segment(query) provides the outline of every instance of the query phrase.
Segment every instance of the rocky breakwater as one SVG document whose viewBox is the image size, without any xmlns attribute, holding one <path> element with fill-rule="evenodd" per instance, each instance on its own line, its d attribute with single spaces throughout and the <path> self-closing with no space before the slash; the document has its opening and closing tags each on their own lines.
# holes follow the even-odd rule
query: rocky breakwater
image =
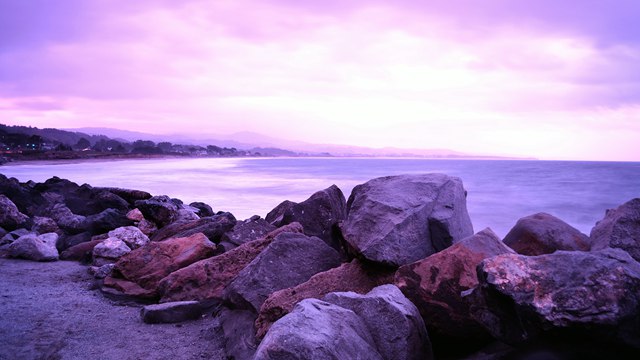
<svg viewBox="0 0 640 360">
<path fill-rule="evenodd" d="M 231 213 L 215 212 L 204 203 L 185 204 L 178 200 L 134 190 L 90 187 L 54 177 L 43 183 L 22 183 L 0 175 L 0 254 L 37 261 L 76 260 L 87 263 L 104 295 L 131 303 L 152 303 L 141 310 L 141 319 L 148 323 L 192 321 L 203 316 L 215 316 L 218 320 L 215 330 L 223 340 L 228 359 L 419 359 L 463 357 L 475 353 L 479 358 L 526 357 L 544 348 L 548 356 L 578 358 L 615 352 L 615 356 L 637 358 L 640 347 L 640 268 L 637 255 L 640 244 L 640 200 L 635 199 L 607 212 L 588 237 L 552 215 L 540 213 L 521 218 L 503 241 L 488 228 L 474 234 L 466 208 L 466 192 L 460 179 L 441 174 L 380 177 L 355 187 L 347 200 L 336 185 L 319 191 L 300 203 L 284 201 L 263 219 L 257 216 L 238 222 Z"/>
</svg>

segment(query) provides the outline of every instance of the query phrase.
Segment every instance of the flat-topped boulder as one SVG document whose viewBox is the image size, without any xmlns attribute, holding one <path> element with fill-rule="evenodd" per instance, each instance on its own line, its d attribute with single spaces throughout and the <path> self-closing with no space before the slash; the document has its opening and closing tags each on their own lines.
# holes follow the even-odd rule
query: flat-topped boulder
<svg viewBox="0 0 640 360">
<path fill-rule="evenodd" d="M 423 175 L 404 175 L 383 177 L 371 180 L 354 188 L 348 201 L 348 215 L 340 227 L 343 236 L 353 254 L 375 262 L 397 267 L 419 260 L 444 249 L 465 237 L 473 235 L 473 230 L 466 206 L 466 193 L 460 179 L 442 174 L 425 174 Z"/>
<path fill-rule="evenodd" d="M 400 267 L 396 274 L 395 283 L 402 291 L 417 307 L 425 320 L 430 333 L 448 337 L 463 339 L 485 338 L 489 336 L 484 328 L 471 316 L 468 304 L 462 293 L 476 287 L 478 283 L 476 272 L 476 268 L 484 259 L 501 254 L 514 253 L 491 230 L 487 228 L 470 237 L 466 238 L 446 249 L 416 262 Z"/>
<path fill-rule="evenodd" d="M 545 213 L 538 213 L 519 219 L 516 224 L 509 232 L 504 239 L 504 243 L 520 254 L 533 256 L 551 253 L 558 250 L 575 251 L 589 251 L 591 247 L 591 241 L 588 236 L 563 221 L 552 215 Z"/>
<path fill-rule="evenodd" d="M 507 343 L 516 344 L 544 337 L 578 336 L 588 341 L 598 341 L 623 344 L 640 349 L 640 264 L 620 249 L 606 249 L 593 252 L 560 251 L 533 257 L 516 254 L 504 254 L 485 259 L 478 267 L 479 286 L 472 292 L 476 302 L 471 311 L 475 318 L 484 325 L 494 338 Z"/>
<path fill-rule="evenodd" d="M 341 262 L 341 257 L 339 253 L 317 237 L 309 237 L 303 234 L 293 233 L 282 233 L 274 238 L 272 242 L 245 267 L 225 289 L 224 294 L 224 299 L 238 308 L 249 309 L 258 312 L 263 303 L 273 292 L 300 284 L 310 279 L 313 275 L 330 269 L 339 266 Z"/>
<path fill-rule="evenodd" d="M 590 236 L 593 242 L 592 249 L 597 250 L 603 249 L 608 247 L 619 248 L 628 252 L 635 260 L 640 261 L 640 198 L 635 198 L 614 209 L 607 210 L 605 217 L 595 225 L 591 232 Z"/>
</svg>

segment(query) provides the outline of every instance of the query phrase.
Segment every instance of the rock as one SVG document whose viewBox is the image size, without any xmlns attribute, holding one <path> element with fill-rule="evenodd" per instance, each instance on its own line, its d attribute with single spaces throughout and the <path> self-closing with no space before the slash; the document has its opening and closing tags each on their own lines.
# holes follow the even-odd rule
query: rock
<svg viewBox="0 0 640 360">
<path fill-rule="evenodd" d="M 76 245 L 70 247 L 63 251 L 60 256 L 60 260 L 70 260 L 86 262 L 90 262 L 92 257 L 93 248 L 105 240 L 91 240 L 89 241 L 80 243 Z"/>
<path fill-rule="evenodd" d="M 595 225 L 591 232 L 590 236 L 593 243 L 592 250 L 599 250 L 607 247 L 618 248 L 622 249 L 628 252 L 635 260 L 640 261 L 640 198 L 635 198 L 618 207 L 618 208 L 607 211 L 605 217 Z"/>
<path fill-rule="evenodd" d="M 308 298 L 322 299 L 323 296 L 331 292 L 344 291 L 350 291 L 361 294 L 365 294 L 377 286 L 393 282 L 394 270 L 369 266 L 356 259 L 349 263 L 345 263 L 340 266 L 312 276 L 308 281 L 293 287 L 275 291 L 266 299 L 261 308 L 255 324 L 257 337 L 262 339 L 273 322 L 290 312 L 299 301 Z"/>
<path fill-rule="evenodd" d="M 306 299 L 298 303 L 292 312 L 277 321 L 273 325 L 260 344 L 256 351 L 254 360 L 299 359 L 383 359 L 376 349 L 374 341 L 364 321 L 352 311 L 317 299 Z"/>
<path fill-rule="evenodd" d="M 224 233 L 220 239 L 221 243 L 226 242 L 238 246 L 244 243 L 262 238 L 270 232 L 277 228 L 270 224 L 266 220 L 259 218 L 253 218 L 253 217 L 244 221 L 238 221 L 231 230 Z"/>
<path fill-rule="evenodd" d="M 136 208 L 127 213 L 126 215 L 127 219 L 134 221 L 140 222 L 140 221 L 144 220 L 144 217 L 140 210 Z"/>
<path fill-rule="evenodd" d="M 29 230 L 25 229 L 16 229 L 16 230 L 6 233 L 0 240 L 0 245 L 4 245 L 9 244 L 13 242 L 22 236 L 30 234 L 32 234 Z"/>
<path fill-rule="evenodd" d="M 589 237 L 579 231 L 561 220 L 549 214 L 543 213 L 538 213 L 520 219 L 505 237 L 504 243 L 513 249 L 518 253 L 525 255 L 533 256 L 551 253 L 557 250 L 578 251 L 590 251 L 590 241 Z"/>
<path fill-rule="evenodd" d="M 340 226 L 342 234 L 352 253 L 372 261 L 391 266 L 400 266 L 419 260 L 444 249 L 456 242 L 473 234 L 472 226 L 466 208 L 466 193 L 460 179 L 441 174 L 427 174 L 423 175 L 407 175 L 383 177 L 371 180 L 354 188 L 348 202 L 348 217 Z"/>
<path fill-rule="evenodd" d="M 284 214 L 289 211 L 292 207 L 296 205 L 297 203 L 287 200 L 285 200 L 273 209 L 265 216 L 265 220 L 276 227 L 280 227 L 284 225 Z"/>
<path fill-rule="evenodd" d="M 302 233 L 302 228 L 300 224 L 294 223 L 277 229 L 270 233 L 265 238 L 246 243 L 228 252 L 200 261 L 170 274 L 161 281 L 158 287 L 158 291 L 161 296 L 161 302 L 192 300 L 207 300 L 214 299 L 221 300 L 223 296 L 223 290 L 238 274 L 242 270 L 270 244 L 276 236 L 288 231 Z"/>
<path fill-rule="evenodd" d="M 21 185 L 18 180 L 14 178 L 8 178 L 2 174 L 0 174 L 0 194 L 4 195 L 12 201 L 23 214 L 30 216 L 36 215 L 38 213 L 49 205 L 49 201 L 38 191 L 30 187 Z"/>
<path fill-rule="evenodd" d="M 474 288 L 478 285 L 476 268 L 484 259 L 501 254 L 514 253 L 491 230 L 487 228 L 470 237 L 466 238 L 444 250 L 419 261 L 400 267 L 396 274 L 395 283 L 400 289 L 418 308 L 426 324 L 430 334 L 442 337 L 448 337 L 470 339 L 483 339 L 489 337 L 484 327 L 471 316 L 468 303 L 461 293 Z"/>
<path fill-rule="evenodd" d="M 115 264 L 111 263 L 110 264 L 106 264 L 98 267 L 96 266 L 90 266 L 88 269 L 90 274 L 94 276 L 95 278 L 99 279 L 103 279 L 107 277 L 112 275 L 112 272 L 115 266 Z"/>
<path fill-rule="evenodd" d="M 224 308 L 216 315 L 220 324 L 217 333 L 222 335 L 223 341 L 222 341 L 226 355 L 226 359 L 252 359 L 257 347 L 257 343 L 254 332 L 253 325 L 255 318 L 255 313 L 248 310 L 239 310 Z"/>
<path fill-rule="evenodd" d="M 14 203 L 8 198 L 4 195 L 0 195 L 0 227 L 10 231 L 16 229 L 25 227 L 29 218 L 28 216 L 20 212 Z"/>
<path fill-rule="evenodd" d="M 135 206 L 141 211 L 145 218 L 153 222 L 160 228 L 161 228 L 175 221 L 178 217 L 178 207 L 166 194 L 161 196 L 155 196 L 145 200 L 139 200 L 135 202 Z"/>
<path fill-rule="evenodd" d="M 47 233 L 56 232 L 60 231 L 59 227 L 53 219 L 47 217 L 43 217 L 35 216 L 33 219 L 32 231 L 41 234 Z"/>
<path fill-rule="evenodd" d="M 91 232 L 86 231 L 81 233 L 73 235 L 64 234 L 59 238 L 57 246 L 58 250 L 62 252 L 69 248 L 76 246 L 83 243 L 91 241 L 93 236 Z"/>
<path fill-rule="evenodd" d="M 341 264 L 341 255 L 324 243 L 321 239 L 293 233 L 282 233 L 274 238 L 272 242 L 242 270 L 226 288 L 224 292 L 224 298 L 238 308 L 249 309 L 258 312 L 264 301 L 275 291 L 291 287 L 303 283 L 316 273 L 323 272 Z"/>
<path fill-rule="evenodd" d="M 114 274 L 118 274 L 125 279 L 135 282 L 143 288 L 155 291 L 161 279 L 173 272 L 203 259 L 209 258 L 215 253 L 216 245 L 212 243 L 202 234 L 198 233 L 186 238 L 175 238 L 159 242 L 151 242 L 144 246 L 130 252 L 123 256 L 117 261 Z"/>
<path fill-rule="evenodd" d="M 325 301 L 350 310 L 363 319 L 369 331 L 372 336 L 378 352 L 385 359 L 433 359 L 430 341 L 422 318 L 418 310 L 413 303 L 407 299 L 395 285 L 383 285 L 375 288 L 365 295 L 358 294 L 353 292 L 334 292 L 323 297 Z"/>
<path fill-rule="evenodd" d="M 77 234 L 86 231 L 87 229 L 84 216 L 74 214 L 67 206 L 61 203 L 57 203 L 45 211 L 46 215 L 55 221 L 59 228 L 69 234 Z"/>
<path fill-rule="evenodd" d="M 143 233 L 149 237 L 152 237 L 157 231 L 158 230 L 156 225 L 152 222 L 145 219 L 144 219 L 139 222 L 137 226 Z"/>
<path fill-rule="evenodd" d="M 49 233 L 40 235 L 32 234 L 23 235 L 8 246 L 8 253 L 10 257 L 19 258 L 36 261 L 53 261 L 58 260 L 59 255 L 56 246 L 56 242 L 59 236 L 55 233 Z"/>
<path fill-rule="evenodd" d="M 200 219 L 200 217 L 194 212 L 198 210 L 196 209 L 192 209 L 194 210 L 188 209 L 184 209 L 184 208 L 178 210 L 178 216 L 176 220 L 177 221 L 194 221 Z"/>
<path fill-rule="evenodd" d="M 146 299 L 151 300 L 151 299 L 155 300 L 157 294 L 152 290 L 145 289 L 138 285 L 137 283 L 123 279 L 115 278 L 111 276 L 104 277 L 103 288 L 100 290 L 104 293 L 110 293 L 114 295 L 121 295 L 116 297 L 122 297 L 123 294 L 126 300 L 142 300 Z M 114 289 L 120 292 L 120 294 L 114 294 L 108 290 L 109 288 Z"/>
<path fill-rule="evenodd" d="M 151 198 L 153 196 L 147 192 L 136 190 L 118 188 L 106 187 L 101 188 L 95 188 L 98 190 L 102 190 L 110 192 L 118 196 L 126 201 L 131 205 L 134 205 L 135 202 L 141 200 L 146 200 Z"/>
<path fill-rule="evenodd" d="M 208 237 L 210 241 L 216 243 L 220 242 L 220 239 L 224 233 L 232 229 L 236 223 L 235 217 L 230 213 L 222 213 L 211 217 L 194 220 L 177 221 L 159 230 L 152 236 L 151 241 L 162 241 L 168 238 L 177 237 L 187 237 L 197 233 L 202 233 Z"/>
<path fill-rule="evenodd" d="M 600 341 L 621 343 L 640 349 L 640 323 L 637 318 L 640 313 L 640 264 L 620 249 L 606 249 L 594 252 L 575 252 L 563 251 L 532 257 L 516 254 L 503 254 L 484 260 L 478 267 L 479 285 L 470 296 L 476 299 L 476 305 L 471 309 L 472 313 L 494 337 L 506 343 L 513 344 L 535 340 L 543 336 L 558 338 L 565 336 L 583 337 L 583 341 Z"/>
<path fill-rule="evenodd" d="M 95 246 L 92 253 L 94 261 L 94 266 L 101 266 L 107 263 L 112 263 L 118 260 L 122 256 L 130 252 L 131 250 L 122 240 L 115 238 L 108 238 Z"/>
<path fill-rule="evenodd" d="M 133 222 L 126 217 L 126 213 L 122 211 L 114 209 L 107 209 L 97 214 L 87 216 L 85 220 L 85 228 L 93 234 L 100 234 L 122 227 L 133 225 Z"/>
<path fill-rule="evenodd" d="M 198 301 L 182 301 L 180 302 L 175 302 L 159 304 L 155 304 L 144 306 L 141 310 L 141 317 L 144 322 L 149 324 L 162 323 L 176 323 L 198 319 L 202 316 L 203 310 Z"/>
<path fill-rule="evenodd" d="M 114 230 L 108 232 L 108 236 L 110 237 L 119 239 L 125 242 L 129 248 L 133 250 L 143 246 L 149 242 L 149 238 L 136 227 L 132 226 L 127 226 L 125 227 L 120 227 Z"/>
<path fill-rule="evenodd" d="M 193 203 L 189 204 L 190 206 L 195 208 L 198 209 L 197 213 L 196 213 L 200 218 L 205 217 L 209 217 L 214 215 L 214 213 L 212 209 L 208 204 L 201 202 L 191 202 Z"/>
</svg>

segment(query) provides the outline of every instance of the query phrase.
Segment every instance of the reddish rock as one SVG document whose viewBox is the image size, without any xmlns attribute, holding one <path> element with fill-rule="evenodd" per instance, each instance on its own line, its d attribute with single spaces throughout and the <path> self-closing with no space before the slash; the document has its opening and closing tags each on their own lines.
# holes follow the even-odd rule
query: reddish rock
<svg viewBox="0 0 640 360">
<path fill-rule="evenodd" d="M 236 223 L 235 217 L 229 213 L 222 213 L 209 217 L 194 219 L 184 218 L 174 222 L 162 228 L 152 236 L 151 241 L 161 241 L 169 238 L 178 237 L 186 237 L 198 233 L 202 233 L 208 237 L 210 241 L 218 243 L 223 234 L 233 228 Z"/>
<path fill-rule="evenodd" d="M 504 243 L 520 254 L 531 256 L 553 253 L 558 250 L 575 251 L 589 251 L 591 246 L 589 237 L 558 218 L 546 213 L 539 213 L 519 219 L 515 226 L 511 229 L 504 239 Z"/>
<path fill-rule="evenodd" d="M 476 267 L 486 258 L 505 253 L 514 253 L 489 229 L 485 229 L 476 234 L 461 241 L 442 251 L 417 262 L 400 267 L 396 274 L 395 283 L 401 290 L 419 309 L 430 333 L 453 337 L 485 337 L 486 333 L 481 325 L 474 320 L 470 314 L 469 306 L 460 293 L 472 289 L 478 285 Z"/>
<path fill-rule="evenodd" d="M 126 215 L 128 219 L 134 221 L 139 221 L 137 222 L 144 220 L 144 217 L 140 210 L 136 208 L 127 213 L 127 215 Z"/>
<path fill-rule="evenodd" d="M 315 275 L 305 282 L 293 287 L 277 291 L 271 294 L 260 308 L 260 312 L 255 323 L 257 337 L 262 338 L 273 323 L 293 310 L 294 306 L 300 301 L 307 298 L 321 299 L 325 295 L 331 292 L 350 291 L 361 294 L 366 294 L 377 286 L 393 282 L 394 271 L 383 268 L 368 266 L 356 259 L 351 262 Z"/>
<path fill-rule="evenodd" d="M 99 244 L 105 240 L 103 239 L 99 240 L 94 240 L 78 244 L 67 249 L 61 253 L 60 258 L 62 260 L 87 261 L 89 261 L 94 248 Z"/>
<path fill-rule="evenodd" d="M 158 289 L 162 302 L 193 300 L 222 299 L 224 288 L 236 277 L 238 273 L 254 259 L 271 243 L 274 237 L 284 232 L 302 232 L 302 226 L 296 222 L 274 230 L 264 238 L 246 243 L 232 250 L 211 258 L 199 261 L 189 266 L 170 274 L 160 282 Z"/>
<path fill-rule="evenodd" d="M 177 238 L 171 239 L 161 242 L 152 242 L 121 257 L 116 264 L 114 273 L 122 276 L 123 278 L 134 282 L 146 289 L 155 290 L 160 280 L 175 271 L 211 256 L 215 253 L 216 246 L 212 243 L 203 234 L 199 233 L 185 238 Z"/>
<path fill-rule="evenodd" d="M 104 279 L 103 286 L 105 287 L 115 289 L 126 295 L 146 299 L 152 299 L 156 297 L 155 291 L 146 289 L 143 288 L 134 282 L 122 279 L 115 278 L 108 276 Z"/>
</svg>

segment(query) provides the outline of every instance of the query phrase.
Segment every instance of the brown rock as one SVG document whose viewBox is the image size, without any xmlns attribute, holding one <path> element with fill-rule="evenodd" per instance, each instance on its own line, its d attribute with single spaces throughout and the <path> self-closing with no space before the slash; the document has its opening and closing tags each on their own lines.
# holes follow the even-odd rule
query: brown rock
<svg viewBox="0 0 640 360">
<path fill-rule="evenodd" d="M 277 229 L 268 234 L 265 238 L 246 243 L 232 250 L 211 258 L 199 261 L 180 270 L 174 272 L 162 279 L 158 287 L 161 298 L 160 302 L 165 302 L 193 300 L 222 299 L 224 289 L 237 275 L 247 265 L 265 248 L 271 243 L 274 237 L 284 232 L 295 232 L 302 233 L 302 226 L 298 223 L 293 223 Z"/>
<path fill-rule="evenodd" d="M 104 280 L 103 286 L 109 288 L 115 289 L 121 292 L 126 295 L 142 298 L 148 299 L 152 299 L 156 297 L 155 291 L 146 289 L 143 288 L 134 282 L 122 279 L 114 278 L 108 275 Z"/>
<path fill-rule="evenodd" d="M 123 278 L 134 282 L 146 289 L 155 290 L 160 280 L 175 271 L 211 256 L 215 253 L 216 248 L 215 244 L 211 243 L 204 234 L 199 233 L 185 238 L 177 238 L 171 239 L 161 242 L 152 242 L 121 257 L 116 264 L 114 273 L 122 276 Z"/>
<path fill-rule="evenodd" d="M 504 238 L 504 243 L 520 254 L 531 256 L 553 253 L 558 250 L 575 251 L 589 251 L 591 246 L 589 237 L 558 218 L 546 213 L 538 213 L 520 219 Z"/>
<path fill-rule="evenodd" d="M 313 298 L 320 299 L 325 295 L 331 292 L 350 291 L 364 295 L 377 286 L 393 282 L 394 271 L 383 268 L 368 266 L 356 259 L 351 262 L 315 275 L 305 282 L 293 287 L 277 291 L 271 294 L 260 308 L 260 312 L 255 323 L 258 338 L 262 338 L 273 323 L 293 310 L 294 306 L 300 301 L 307 298 Z"/>
<path fill-rule="evenodd" d="M 60 256 L 61 261 L 62 260 L 87 261 L 90 261 L 91 257 L 94 247 L 104 241 L 104 239 L 94 240 L 86 242 L 81 243 L 71 247 L 62 252 Z"/>
<path fill-rule="evenodd" d="M 137 222 L 144 220 L 144 217 L 140 210 L 136 208 L 127 213 L 126 217 L 130 220 L 135 221 L 139 221 Z"/>
<path fill-rule="evenodd" d="M 486 336 L 484 329 L 471 317 L 468 304 L 462 297 L 461 293 L 477 286 L 478 282 L 475 268 L 486 258 L 505 253 L 514 253 L 491 230 L 487 228 L 472 236 L 468 237 L 446 249 L 419 261 L 400 267 L 396 274 L 395 283 L 401 290 L 419 309 L 430 333 L 452 337 L 458 337 L 481 338 Z"/>
</svg>

